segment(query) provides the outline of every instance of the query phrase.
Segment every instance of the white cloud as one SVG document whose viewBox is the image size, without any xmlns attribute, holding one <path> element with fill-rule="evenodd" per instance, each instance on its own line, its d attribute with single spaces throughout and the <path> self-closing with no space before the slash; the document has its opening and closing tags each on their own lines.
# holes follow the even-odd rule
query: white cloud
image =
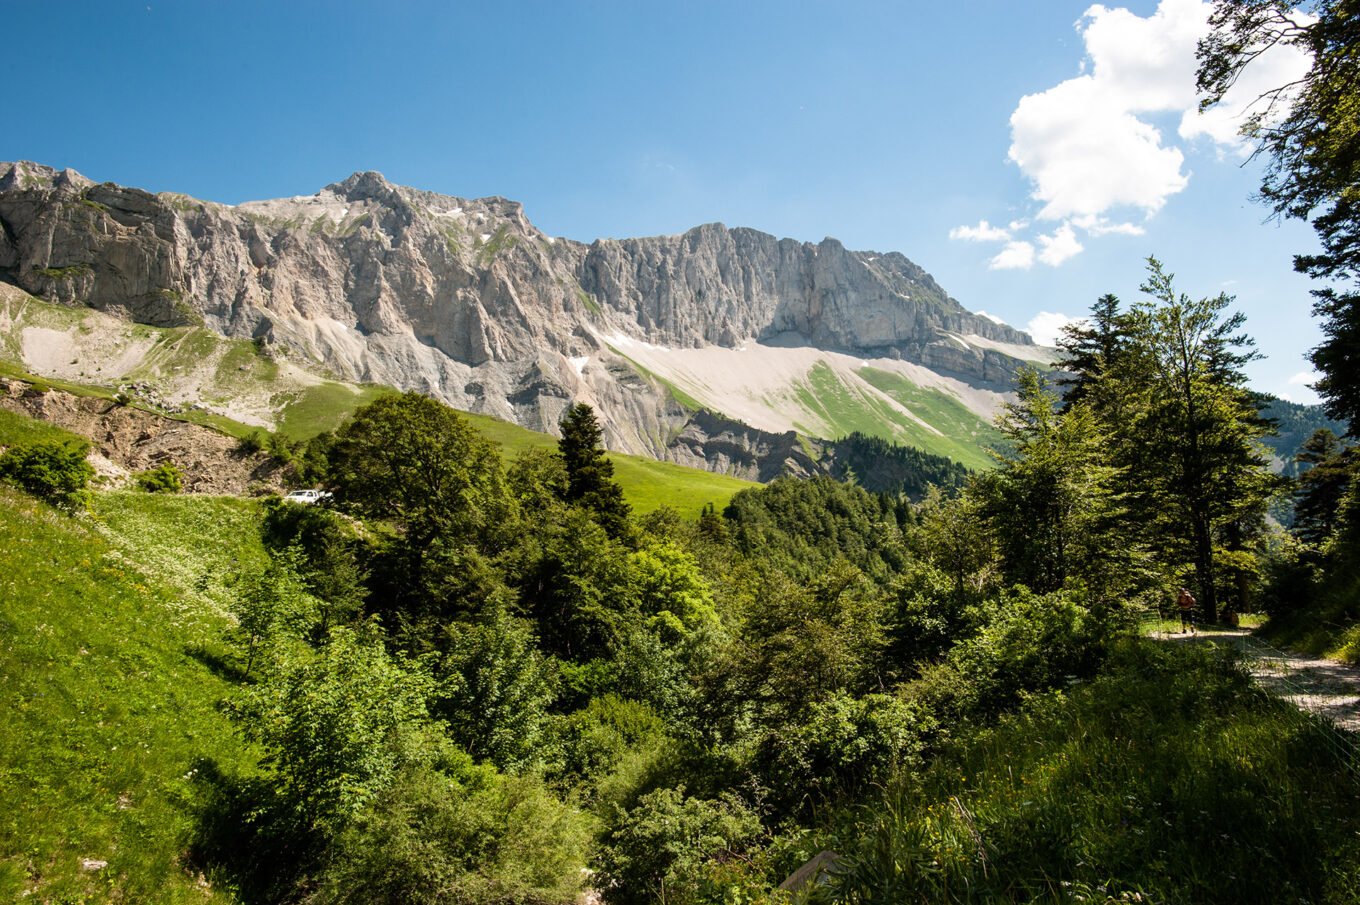
<svg viewBox="0 0 1360 905">
<path fill-rule="evenodd" d="M 1321 376 L 1316 370 L 1311 370 L 1298 373 L 1289 378 L 1288 384 L 1292 386 L 1309 386 L 1319 380 Z"/>
<path fill-rule="evenodd" d="M 1006 241 L 1010 239 L 1010 233 L 1007 229 L 991 226 L 985 218 L 975 226 L 961 226 L 950 229 L 949 238 L 955 240 L 987 242 L 988 241 Z"/>
<path fill-rule="evenodd" d="M 1155 14 L 1146 18 L 1100 5 L 1090 6 L 1078 24 L 1087 51 L 1085 73 L 1042 92 L 1023 97 L 1011 118 L 1012 140 L 1009 155 L 1033 184 L 1032 197 L 1045 203 L 1038 216 L 1047 219 L 1102 215 L 1113 208 L 1134 208 L 1150 216 L 1187 185 L 1188 177 L 1182 170 L 1185 155 L 1177 148 L 1164 145 L 1160 129 L 1137 114 L 1187 111 L 1195 108 L 1195 45 L 1207 31 L 1208 4 L 1199 0 L 1162 0 Z"/>
<path fill-rule="evenodd" d="M 1076 24 L 1085 51 L 1077 76 L 1020 99 L 1010 119 L 1011 139 L 1008 156 L 1030 183 L 1030 198 L 1039 204 L 1037 219 L 1062 223 L 1049 236 L 1027 236 L 1028 219 L 1017 219 L 1004 229 L 982 221 L 975 227 L 957 227 L 950 237 L 978 241 L 1007 241 L 1007 246 L 988 263 L 992 269 L 1026 269 L 1034 265 L 1036 241 L 1039 261 L 1056 267 L 1082 250 L 1077 231 L 1091 237 L 1144 234 L 1138 220 L 1152 217 L 1189 184 L 1185 152 L 1177 145 L 1205 137 L 1223 153 L 1246 153 L 1238 131 L 1245 113 L 1260 112 L 1259 93 L 1300 76 L 1307 69 L 1308 55 L 1294 48 L 1274 47 L 1252 63 L 1224 100 L 1205 115 L 1198 114 L 1195 82 L 1197 44 L 1208 32 L 1209 0 L 1161 0 L 1149 17 L 1099 4 L 1090 6 Z M 1167 119 L 1180 124 L 1174 134 L 1166 127 Z"/>
<path fill-rule="evenodd" d="M 977 316 L 985 318 L 999 325 L 1006 325 L 1006 322 L 999 316 L 980 310 L 976 312 Z"/>
<path fill-rule="evenodd" d="M 1286 381 L 1285 387 L 1276 391 L 1276 395 L 1285 400 L 1305 405 L 1312 404 L 1318 404 L 1321 400 L 1317 393 L 1312 389 L 1312 384 L 1322 377 L 1320 373 L 1314 370 L 1296 373 Z"/>
<path fill-rule="evenodd" d="M 1002 250 L 989 261 L 988 265 L 989 269 L 996 270 L 1016 269 L 1027 270 L 1033 266 L 1035 255 L 1035 250 L 1032 243 L 1025 241 L 1010 241 Z"/>
<path fill-rule="evenodd" d="M 1079 322 L 1082 318 L 1073 318 L 1061 313 L 1042 311 L 1030 320 L 1026 327 L 1026 331 L 1040 345 L 1053 346 L 1060 335 L 1062 327 L 1070 323 Z"/>
<path fill-rule="evenodd" d="M 1132 236 L 1140 236 L 1145 234 L 1145 229 L 1137 224 L 1126 222 L 1113 222 L 1106 218 L 1094 215 L 1086 215 L 1072 218 L 1070 222 L 1074 225 L 1079 227 L 1091 235 L 1097 237 L 1112 234 L 1116 234 Z"/>
<path fill-rule="evenodd" d="M 1041 246 L 1038 258 L 1044 264 L 1055 267 L 1081 252 L 1083 247 L 1076 237 L 1071 225 L 1065 222 L 1053 234 L 1040 236 L 1038 240 Z"/>
</svg>

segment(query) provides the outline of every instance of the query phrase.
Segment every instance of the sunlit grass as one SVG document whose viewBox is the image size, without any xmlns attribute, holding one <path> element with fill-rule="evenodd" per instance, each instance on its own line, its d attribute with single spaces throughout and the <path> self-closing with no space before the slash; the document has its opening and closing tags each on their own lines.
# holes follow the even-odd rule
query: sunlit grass
<svg viewBox="0 0 1360 905">
<path fill-rule="evenodd" d="M 963 738 L 920 782 L 909 782 L 866 817 L 859 846 L 847 860 L 840 900 L 850 902 L 994 901 L 1263 903 L 1355 901 L 1360 889 L 1360 789 L 1323 723 L 1259 692 L 1222 651 L 1129 638 L 1096 681 L 1033 699 L 994 729 Z"/>
<path fill-rule="evenodd" d="M 140 569 L 135 556 L 111 543 L 84 518 L 70 517 L 0 486 L 0 549 L 5 550 L 5 568 L 0 571 L 0 814 L 0 902 L 224 902 L 233 900 L 187 871 L 181 859 L 193 825 L 190 772 L 197 757 L 210 756 L 243 767 L 249 754 L 216 706 L 230 688 L 200 657 L 216 652 L 222 622 L 209 616 L 185 620 L 182 595 Z"/>
</svg>

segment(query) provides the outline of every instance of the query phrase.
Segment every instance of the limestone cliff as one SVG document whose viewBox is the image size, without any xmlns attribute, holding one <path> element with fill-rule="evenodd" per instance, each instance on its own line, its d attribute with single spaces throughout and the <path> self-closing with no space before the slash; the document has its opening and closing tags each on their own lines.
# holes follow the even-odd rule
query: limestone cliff
<svg viewBox="0 0 1360 905">
<path fill-rule="evenodd" d="M 0 279 L 48 300 L 100 309 L 156 326 L 202 323 L 230 337 L 256 337 L 287 356 L 345 380 L 378 382 L 429 393 L 459 408 L 490 414 L 536 429 L 551 430 L 572 399 L 597 407 L 611 448 L 680 460 L 697 458 L 709 439 L 690 406 L 678 404 L 663 381 L 617 353 L 611 336 L 673 348 L 800 345 L 927 365 L 976 385 L 1006 380 L 1028 336 L 963 310 L 929 275 L 901 255 L 851 252 L 831 238 L 814 245 L 712 223 L 678 236 L 582 243 L 546 236 L 528 221 L 520 204 L 500 198 L 462 199 L 392 185 L 376 172 L 359 173 L 308 196 L 228 206 L 168 193 L 156 195 L 29 163 L 0 164 Z M 730 456 L 701 454 L 717 468 L 731 469 Z M 722 400 L 702 400 L 719 411 Z"/>
</svg>

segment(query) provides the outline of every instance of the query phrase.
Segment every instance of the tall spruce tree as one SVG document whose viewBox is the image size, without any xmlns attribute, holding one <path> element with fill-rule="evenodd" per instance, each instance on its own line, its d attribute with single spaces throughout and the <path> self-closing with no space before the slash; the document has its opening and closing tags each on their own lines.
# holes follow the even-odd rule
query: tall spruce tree
<svg viewBox="0 0 1360 905">
<path fill-rule="evenodd" d="M 1329 429 L 1320 428 L 1304 443 L 1296 457 L 1297 461 L 1310 467 L 1297 478 L 1293 529 L 1295 534 L 1311 545 L 1320 546 L 1332 535 L 1336 527 L 1342 503 L 1352 479 L 1356 461 L 1353 451 L 1345 449 L 1340 441 Z"/>
<path fill-rule="evenodd" d="M 630 508 L 624 499 L 621 487 L 614 481 L 614 469 L 601 444 L 602 431 L 591 405 L 577 402 L 568 409 L 560 423 L 561 436 L 558 443 L 558 449 L 566 467 L 568 482 L 565 501 L 583 506 L 593 512 L 597 521 L 611 537 L 620 538 L 628 531 Z"/>
</svg>

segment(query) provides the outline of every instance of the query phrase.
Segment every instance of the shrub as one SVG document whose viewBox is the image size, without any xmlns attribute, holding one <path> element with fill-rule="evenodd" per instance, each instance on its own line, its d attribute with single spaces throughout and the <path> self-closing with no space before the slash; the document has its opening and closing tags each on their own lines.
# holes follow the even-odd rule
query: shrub
<svg viewBox="0 0 1360 905">
<path fill-rule="evenodd" d="M 656 776 L 675 747 L 664 721 L 646 704 L 607 694 L 592 699 L 586 707 L 557 719 L 552 727 L 553 743 L 561 752 L 561 781 L 605 812 L 612 806 L 624 810 L 634 805 L 639 791 L 657 785 Z"/>
<path fill-rule="evenodd" d="M 94 470 L 85 459 L 90 445 L 84 442 L 64 442 L 40 441 L 35 443 L 13 446 L 0 456 L 0 478 L 17 485 L 29 493 L 61 508 L 72 510 L 83 506 L 88 498 L 86 488 L 89 481 L 94 475 Z"/>
<path fill-rule="evenodd" d="M 475 757 L 488 760 L 503 769 L 518 771 L 534 766 L 542 759 L 541 731 L 554 693 L 548 665 L 536 646 L 532 622 L 512 616 L 502 607 L 493 605 L 479 622 L 452 622 L 445 628 L 448 651 L 441 665 L 441 680 L 435 696 L 435 713 L 448 721 L 450 734 Z"/>
<path fill-rule="evenodd" d="M 237 452 L 243 455 L 252 455 L 259 452 L 264 448 L 267 436 L 265 432 L 260 430 L 255 430 L 239 439 L 236 448 Z"/>
<path fill-rule="evenodd" d="M 1357 901 L 1360 795 L 1333 728 L 1253 689 L 1249 678 L 1223 650 L 1130 638 L 1116 642 L 1096 678 L 1065 691 L 1035 695 L 991 728 L 965 734 L 916 782 L 864 807 L 859 842 L 837 848 L 843 857 L 822 900 L 852 905 L 892 902 L 1057 902 L 1256 903 Z"/>
<path fill-rule="evenodd" d="M 983 623 L 979 632 L 951 648 L 945 664 L 954 670 L 961 681 L 954 692 L 963 709 L 982 715 L 998 712 L 1016 702 L 1023 694 L 1064 685 L 1069 679 L 1091 675 L 1101 661 L 1108 628 L 1080 602 L 1080 593 L 1066 590 L 1038 596 L 1019 586 L 998 601 L 987 604 L 982 611 Z"/>
<path fill-rule="evenodd" d="M 584 815 L 555 799 L 538 779 L 500 776 L 488 767 L 473 767 L 465 754 L 434 767 L 421 767 L 406 772 L 336 841 L 314 891 L 305 901 L 310 904 L 359 902 L 401 905 L 409 902 L 565 904 L 575 901 L 592 826 Z"/>
<path fill-rule="evenodd" d="M 623 905 L 663 902 L 673 905 L 725 900 L 715 882 L 725 862 L 741 857 L 756 841 L 762 827 L 756 813 L 730 792 L 717 799 L 699 799 L 686 796 L 684 787 L 660 789 L 643 796 L 610 833 L 600 859 L 611 902 Z"/>
<path fill-rule="evenodd" d="M 183 472 L 172 463 L 167 462 L 136 475 L 136 483 L 142 490 L 152 493 L 180 493 L 183 488 Z"/>
<path fill-rule="evenodd" d="M 421 758 L 421 735 L 427 719 L 424 701 L 428 692 L 428 680 L 385 655 L 381 642 L 366 640 L 348 629 L 337 629 L 324 649 L 314 654 L 303 650 L 280 658 L 260 683 L 246 687 L 229 705 L 229 713 L 240 722 L 245 735 L 266 749 L 271 783 L 280 807 L 306 831 L 324 838 L 344 828 L 370 801 L 389 787 L 403 766 Z"/>
<path fill-rule="evenodd" d="M 813 705 L 806 720 L 768 734 L 762 742 L 759 760 L 766 784 L 774 801 L 789 810 L 796 810 L 801 804 L 840 800 L 860 793 L 874 785 L 885 785 L 898 770 L 920 766 L 923 744 L 938 730 L 934 719 L 923 705 L 886 694 L 870 694 L 858 699 L 844 693 L 838 693 Z"/>
</svg>

